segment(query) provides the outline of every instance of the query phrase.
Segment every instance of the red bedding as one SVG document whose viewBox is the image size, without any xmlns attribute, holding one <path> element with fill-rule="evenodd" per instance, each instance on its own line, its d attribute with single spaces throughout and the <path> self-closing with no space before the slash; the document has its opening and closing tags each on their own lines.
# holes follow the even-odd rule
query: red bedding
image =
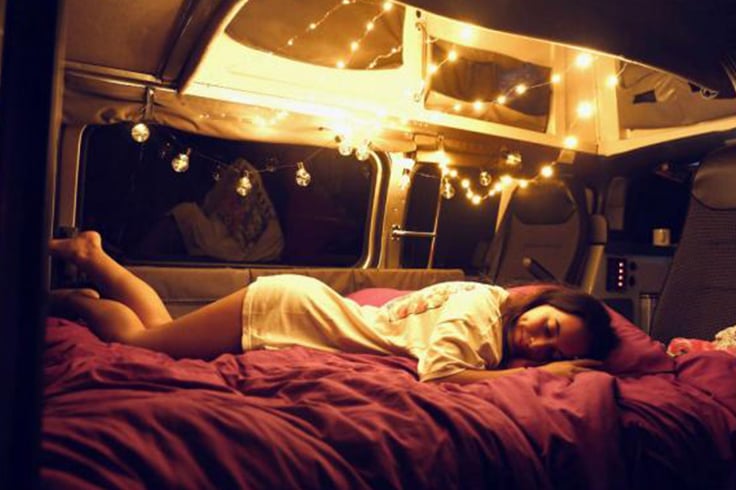
<svg viewBox="0 0 736 490">
<path fill-rule="evenodd" d="M 222 356 L 211 362 L 179 360 L 134 347 L 102 343 L 82 325 L 50 318 L 47 331 L 42 448 L 42 477 L 45 488 L 193 488 L 350 488 L 662 488 L 661 482 L 672 488 L 736 488 L 736 358 L 719 352 L 680 356 L 671 371 L 619 378 L 603 372 L 583 373 L 571 381 L 532 369 L 513 376 L 467 386 L 418 383 L 413 361 L 397 357 L 357 354 L 331 354 L 300 348 Z"/>
</svg>

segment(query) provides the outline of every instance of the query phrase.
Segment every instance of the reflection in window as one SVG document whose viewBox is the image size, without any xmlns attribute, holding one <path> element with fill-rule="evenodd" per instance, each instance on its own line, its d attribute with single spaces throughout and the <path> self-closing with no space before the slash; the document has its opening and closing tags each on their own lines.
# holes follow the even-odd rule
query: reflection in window
<svg viewBox="0 0 736 490">
<path fill-rule="evenodd" d="M 464 189 L 457 187 L 451 198 L 440 197 L 441 176 L 438 166 L 433 163 L 416 163 L 408 200 L 406 223 L 406 230 L 433 232 L 437 200 L 441 200 L 433 267 L 438 268 L 460 268 L 470 275 L 476 274 L 482 266 L 483 254 L 493 238 L 499 202 L 498 196 L 485 199 L 478 204 L 474 204 L 466 198 Z M 426 267 L 429 259 L 431 240 L 420 238 L 402 238 L 402 265 L 406 267 Z M 481 183 L 481 169 L 473 167 L 456 167 L 459 172 L 457 182 L 468 179 L 476 190 L 484 187 Z"/>
<path fill-rule="evenodd" d="M 227 27 L 226 33 L 241 44 L 292 59 L 322 66 L 355 69 L 385 69 L 400 66 L 402 62 L 402 36 L 404 7 L 392 2 L 365 0 L 347 3 L 340 0 L 314 0 L 310 1 L 278 0 L 249 0 Z"/>
<path fill-rule="evenodd" d="M 376 175 L 375 162 L 340 156 L 335 150 L 315 147 L 225 140 L 194 135 L 159 126 L 151 126 L 149 138 L 143 143 L 132 141 L 130 124 L 88 127 L 84 136 L 83 177 L 84 186 L 80 222 L 83 228 L 100 230 L 110 249 L 124 259 L 132 260 L 258 263 L 339 266 L 355 264 L 362 258 L 372 192 Z"/>
</svg>

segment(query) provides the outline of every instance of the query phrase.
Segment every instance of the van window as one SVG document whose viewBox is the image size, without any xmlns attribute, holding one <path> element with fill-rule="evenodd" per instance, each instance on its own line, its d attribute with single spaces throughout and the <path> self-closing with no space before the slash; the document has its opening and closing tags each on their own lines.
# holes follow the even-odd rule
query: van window
<svg viewBox="0 0 736 490">
<path fill-rule="evenodd" d="M 226 33 L 240 44 L 295 60 L 332 68 L 360 69 L 364 70 L 396 68 L 402 64 L 403 29 L 405 10 L 403 6 L 391 3 L 389 9 L 385 8 L 386 2 L 379 0 L 362 0 L 358 2 L 343 2 L 325 1 L 297 2 L 286 0 L 249 0 L 227 26 Z"/>
<path fill-rule="evenodd" d="M 110 249 L 123 260 L 165 262 L 223 262 L 323 266 L 352 266 L 363 258 L 378 161 L 372 157 L 365 161 L 340 155 L 335 149 L 246 141 L 234 141 L 196 135 L 161 126 L 149 126 L 150 136 L 142 144 L 133 140 L 130 124 L 87 127 L 83 137 L 80 216 L 78 221 L 82 228 L 100 230 Z"/>
<path fill-rule="evenodd" d="M 613 239 L 617 238 L 636 245 L 652 245 L 652 229 L 665 228 L 670 229 L 671 241 L 673 245 L 679 242 L 687 211 L 691 181 L 691 168 L 687 166 L 675 166 L 664 164 L 651 171 L 634 176 L 630 181 L 627 189 L 623 228 L 621 232 L 611 234 Z"/>
<path fill-rule="evenodd" d="M 485 199 L 478 204 L 474 204 L 465 196 L 466 192 L 459 183 L 466 178 L 470 181 L 471 187 L 479 194 L 485 187 L 480 184 L 481 169 L 473 167 L 455 167 L 459 176 L 449 181 L 455 194 L 449 198 L 440 196 L 440 185 L 443 185 L 439 168 L 436 163 L 417 163 L 414 169 L 408 200 L 406 223 L 406 230 L 431 232 L 434 228 L 435 212 L 439 198 L 440 210 L 433 264 L 434 268 L 462 268 L 467 275 L 476 275 L 482 267 L 482 259 L 493 237 L 500 199 L 496 196 Z M 431 240 L 424 238 L 402 238 L 402 265 L 406 267 L 426 267 L 428 262 Z"/>
</svg>

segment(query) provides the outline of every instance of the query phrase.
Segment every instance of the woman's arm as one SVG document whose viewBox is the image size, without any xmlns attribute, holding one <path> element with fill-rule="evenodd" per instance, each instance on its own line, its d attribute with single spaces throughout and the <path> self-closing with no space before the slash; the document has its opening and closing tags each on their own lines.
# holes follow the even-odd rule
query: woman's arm
<svg viewBox="0 0 736 490">
<path fill-rule="evenodd" d="M 506 369 L 482 370 L 467 369 L 458 373 L 444 377 L 431 380 L 431 382 L 450 382 L 460 384 L 468 384 L 497 378 L 521 372 L 529 367 L 514 367 Z M 535 367 L 538 369 L 546 371 L 559 376 L 563 376 L 571 379 L 577 374 L 581 372 L 589 371 L 601 365 L 600 361 L 585 359 L 577 359 L 579 360 L 559 361 Z"/>
<path fill-rule="evenodd" d="M 524 371 L 526 369 L 518 366 L 518 368 L 486 370 L 467 369 L 458 373 L 443 377 L 430 380 L 430 382 L 450 382 L 460 384 L 468 384 L 486 380 L 493 379 Z"/>
</svg>

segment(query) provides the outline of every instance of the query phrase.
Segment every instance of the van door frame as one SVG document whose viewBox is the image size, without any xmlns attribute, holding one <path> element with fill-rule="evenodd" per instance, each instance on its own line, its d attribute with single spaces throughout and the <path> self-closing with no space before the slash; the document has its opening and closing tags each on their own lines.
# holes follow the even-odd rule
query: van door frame
<svg viewBox="0 0 736 490">
<path fill-rule="evenodd" d="M 60 121 L 61 79 L 59 71 L 62 47 L 63 1 L 29 2 L 22 0 L 4 0 L 5 14 L 0 93 L 0 229 L 3 235 L 0 245 L 0 309 L 3 327 L 0 331 L 0 473 L 7 488 L 38 488 L 41 420 L 41 360 L 45 331 L 45 310 L 49 271 L 47 256 L 53 198 L 53 181 Z"/>
</svg>

